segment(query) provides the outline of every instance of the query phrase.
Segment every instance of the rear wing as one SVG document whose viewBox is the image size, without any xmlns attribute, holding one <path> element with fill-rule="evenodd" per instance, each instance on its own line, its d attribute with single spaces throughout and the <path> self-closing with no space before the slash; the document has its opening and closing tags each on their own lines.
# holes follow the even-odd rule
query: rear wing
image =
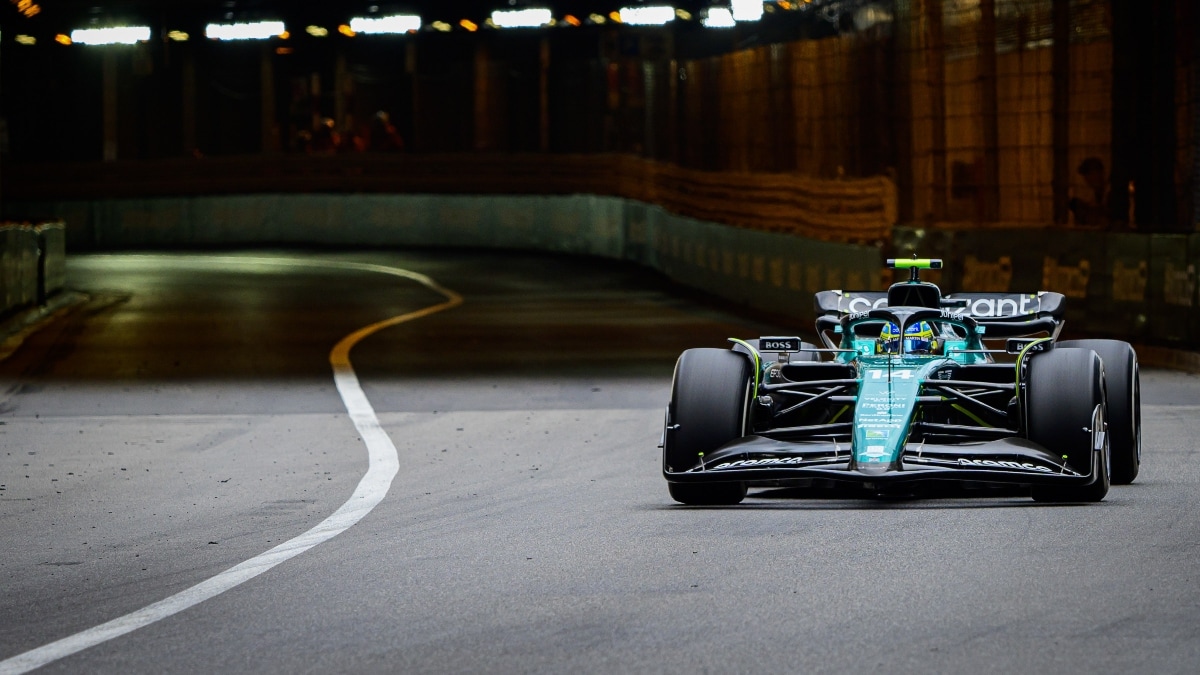
<svg viewBox="0 0 1200 675">
<path fill-rule="evenodd" d="M 1015 337 L 1045 331 L 1055 335 L 1064 321 L 1065 297 L 1060 293 L 1042 291 L 1034 293 L 964 292 L 941 296 L 940 307 L 973 319 L 981 326 L 985 327 L 987 338 Z M 819 331 L 824 325 L 838 322 L 844 315 L 888 307 L 888 293 L 881 291 L 853 291 L 829 290 L 816 293 L 814 299 Z"/>
</svg>

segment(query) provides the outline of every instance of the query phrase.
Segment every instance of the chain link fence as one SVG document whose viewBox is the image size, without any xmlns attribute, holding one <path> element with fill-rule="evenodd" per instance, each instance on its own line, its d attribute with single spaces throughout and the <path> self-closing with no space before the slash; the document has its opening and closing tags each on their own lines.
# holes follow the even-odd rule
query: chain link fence
<svg viewBox="0 0 1200 675">
<path fill-rule="evenodd" d="M 796 172 L 821 177 L 890 174 L 899 183 L 902 220 L 923 224 L 1060 225 L 1111 230 L 1190 230 L 1196 118 L 1191 3 L 1155 2 L 1154 29 L 1167 35 L 1150 36 L 1122 22 L 1115 29 L 1114 0 L 895 0 L 891 2 L 823 3 L 824 11 L 841 27 L 837 35 L 762 46 L 677 64 L 679 146 L 674 160 L 685 166 L 712 170 Z M 1175 166 L 1173 181 L 1137 164 L 1146 144 L 1156 148 L 1152 164 Z M 1173 110 L 1174 127 L 1164 130 L 1147 108 Z M 1124 1 L 1138 26 L 1150 20 L 1151 10 Z M 1115 61 L 1119 36 L 1124 61 L 1135 63 L 1133 72 Z M 1163 52 L 1175 55 L 1169 64 L 1158 58 Z M 1114 138 L 1124 145 L 1115 157 Z"/>
</svg>

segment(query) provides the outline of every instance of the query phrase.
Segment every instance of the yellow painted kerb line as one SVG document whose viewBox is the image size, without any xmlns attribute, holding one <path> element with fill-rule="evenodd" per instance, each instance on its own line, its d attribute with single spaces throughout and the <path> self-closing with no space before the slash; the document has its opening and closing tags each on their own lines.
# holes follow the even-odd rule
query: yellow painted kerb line
<svg viewBox="0 0 1200 675">
<path fill-rule="evenodd" d="M 334 371 L 350 367 L 349 352 L 358 342 L 383 329 L 408 322 L 457 307 L 464 302 L 461 295 L 442 286 L 428 276 L 406 270 L 371 264 L 347 262 L 339 264 L 335 263 L 331 266 L 383 273 L 412 280 L 446 297 L 446 302 L 387 319 L 361 328 L 345 337 L 336 344 L 331 351 L 329 359 Z"/>
</svg>

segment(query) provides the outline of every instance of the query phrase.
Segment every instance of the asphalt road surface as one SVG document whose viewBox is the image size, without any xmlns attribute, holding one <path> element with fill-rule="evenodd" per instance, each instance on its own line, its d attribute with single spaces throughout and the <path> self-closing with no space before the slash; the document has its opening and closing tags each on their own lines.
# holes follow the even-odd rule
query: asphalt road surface
<svg viewBox="0 0 1200 675">
<path fill-rule="evenodd" d="M 368 405 L 397 451 L 398 471 L 375 508 L 357 510 L 351 527 L 199 603 L 163 613 L 139 629 L 47 660 L 42 672 L 469 673 L 591 672 L 1194 673 L 1200 670 L 1200 377 L 1168 372 L 1143 371 L 1145 462 L 1137 484 L 1114 488 L 1101 505 L 1044 506 L 1018 494 L 934 499 L 860 499 L 757 490 L 737 508 L 687 508 L 672 503 L 661 475 L 657 445 L 674 359 L 683 348 L 800 327 L 762 324 L 689 295 L 641 269 L 596 260 L 517 254 L 395 251 L 333 254 L 289 253 L 89 256 L 71 259 L 68 282 L 92 301 L 30 337 L 0 368 L 0 670 L 19 670 L 15 657 L 169 599 L 306 533 L 346 505 L 368 471 L 368 437 L 335 386 L 329 350 L 359 328 L 446 302 L 448 296 L 418 282 L 345 263 L 368 262 L 424 273 L 464 298 L 464 303 L 365 335 L 349 355 Z"/>
</svg>

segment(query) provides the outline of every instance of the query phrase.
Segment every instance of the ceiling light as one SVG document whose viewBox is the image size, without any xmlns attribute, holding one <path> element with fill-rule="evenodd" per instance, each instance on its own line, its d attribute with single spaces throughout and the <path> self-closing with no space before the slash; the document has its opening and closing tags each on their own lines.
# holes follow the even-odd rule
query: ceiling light
<svg viewBox="0 0 1200 675">
<path fill-rule="evenodd" d="M 518 10 L 497 10 L 492 12 L 491 17 L 492 22 L 499 28 L 512 28 L 537 27 L 551 23 L 553 18 L 551 10 L 543 8 L 530 8 Z"/>
<path fill-rule="evenodd" d="M 151 28 L 144 26 L 130 26 L 128 27 L 118 27 L 87 29 L 78 29 L 71 32 L 70 39 L 75 43 L 94 45 L 121 44 L 135 44 L 136 42 L 150 40 Z"/>
<path fill-rule="evenodd" d="M 702 25 L 709 28 L 727 28 L 734 27 L 736 23 L 730 10 L 724 7 L 712 7 L 707 11 L 707 15 L 702 21 Z"/>
<path fill-rule="evenodd" d="M 757 21 L 761 19 L 763 14 L 763 4 L 762 0 L 732 0 L 732 16 L 737 21 Z"/>
<path fill-rule="evenodd" d="M 675 11 L 673 7 L 667 6 L 638 6 L 619 9 L 620 22 L 631 25 L 663 25 L 675 19 Z"/>
<path fill-rule="evenodd" d="M 414 15 L 394 15 L 376 18 L 358 17 L 351 19 L 349 26 L 354 33 L 373 34 L 403 34 L 420 30 L 422 23 L 420 16 Z"/>
<path fill-rule="evenodd" d="M 280 35 L 286 31 L 284 23 L 280 21 L 264 21 L 251 23 L 217 24 L 207 24 L 205 31 L 206 37 L 219 40 L 268 39 Z"/>
</svg>

